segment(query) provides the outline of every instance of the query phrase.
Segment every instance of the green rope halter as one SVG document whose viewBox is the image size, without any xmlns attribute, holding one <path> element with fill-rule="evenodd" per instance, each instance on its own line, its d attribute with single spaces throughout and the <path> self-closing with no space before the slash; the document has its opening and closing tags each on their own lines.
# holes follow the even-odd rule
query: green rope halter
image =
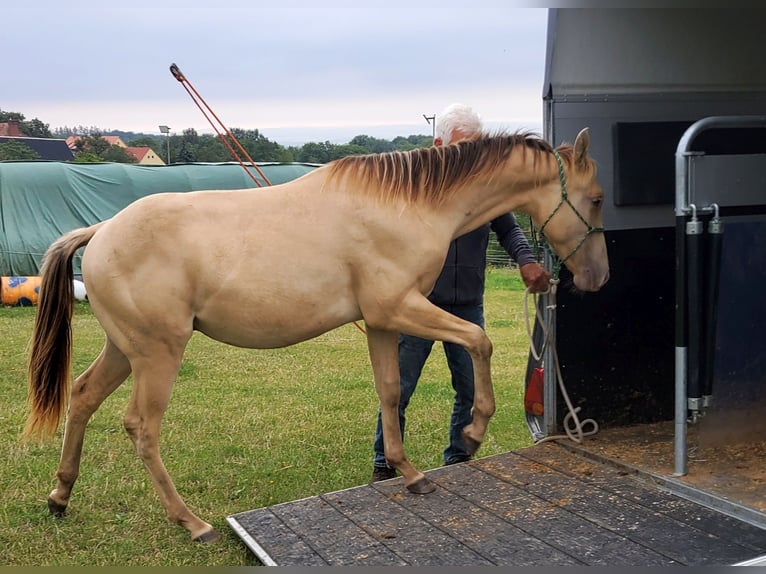
<svg viewBox="0 0 766 574">
<path fill-rule="evenodd" d="M 558 152 L 553 150 L 558 166 L 558 170 L 561 187 L 561 199 L 556 207 L 543 223 L 539 230 L 541 239 L 539 243 L 532 224 L 533 234 L 533 239 L 537 250 L 539 244 L 547 249 L 553 261 L 552 266 L 551 281 L 558 282 L 560 270 L 563 264 L 579 250 L 589 236 L 593 233 L 600 232 L 604 232 L 604 227 L 595 227 L 589 224 L 570 201 L 568 197 L 566 177 L 562 160 Z M 586 226 L 587 230 L 583 237 L 571 252 L 565 257 L 561 259 L 550 246 L 544 234 L 544 229 L 561 207 L 565 203 L 569 205 L 580 220 Z"/>
</svg>

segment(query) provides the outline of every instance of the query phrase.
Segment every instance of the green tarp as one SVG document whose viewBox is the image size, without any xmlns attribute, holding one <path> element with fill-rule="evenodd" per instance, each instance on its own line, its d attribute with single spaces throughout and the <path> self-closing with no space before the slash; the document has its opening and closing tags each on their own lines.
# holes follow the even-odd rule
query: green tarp
<svg viewBox="0 0 766 574">
<path fill-rule="evenodd" d="M 39 272 L 42 256 L 49 245 L 62 234 L 73 229 L 91 225 L 109 218 L 132 202 L 144 196 L 162 192 L 183 192 L 208 189 L 238 189 L 255 188 L 252 192 L 257 194 L 258 188 L 242 166 L 236 163 L 194 164 L 179 164 L 168 166 L 144 166 L 112 163 L 94 164 L 80 164 L 61 162 L 0 162 L 0 276 L 36 276 Z M 318 164 L 288 163 L 257 163 L 258 167 L 273 185 L 286 182 L 299 177 L 316 168 Z M 79 258 L 75 258 L 75 273 L 79 273 Z M 254 169 L 248 169 L 262 181 Z"/>
</svg>

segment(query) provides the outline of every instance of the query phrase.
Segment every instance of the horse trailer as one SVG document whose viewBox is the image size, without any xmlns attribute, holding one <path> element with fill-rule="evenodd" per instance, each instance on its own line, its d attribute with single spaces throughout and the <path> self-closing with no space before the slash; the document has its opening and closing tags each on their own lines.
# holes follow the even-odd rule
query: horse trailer
<svg viewBox="0 0 766 574">
<path fill-rule="evenodd" d="M 758 49 L 764 8 L 751 10 L 581 9 L 550 9 L 544 91 L 544 133 L 550 142 L 571 139 L 584 125 L 590 128 L 600 181 L 605 191 L 604 219 L 610 260 L 610 282 L 597 294 L 584 296 L 567 289 L 564 270 L 554 312 L 543 297 L 537 305 L 552 325 L 556 354 L 549 349 L 544 356 L 544 413 L 526 413 L 534 439 L 557 435 L 565 423 L 581 434 L 589 431 L 579 418 L 597 422 L 600 432 L 579 442 L 584 449 L 635 464 L 683 493 L 766 526 L 766 476 L 761 459 L 766 452 L 766 374 L 766 299 L 757 294 L 766 277 L 766 65 Z M 556 376 L 556 360 L 576 414 L 572 415 Z M 529 375 L 541 364 L 530 356 Z M 543 337 L 538 324 L 536 340 Z"/>
</svg>

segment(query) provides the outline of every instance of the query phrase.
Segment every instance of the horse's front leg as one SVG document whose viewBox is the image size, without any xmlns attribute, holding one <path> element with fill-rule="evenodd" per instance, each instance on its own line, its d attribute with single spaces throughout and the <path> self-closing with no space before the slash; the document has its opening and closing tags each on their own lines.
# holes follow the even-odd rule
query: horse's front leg
<svg viewBox="0 0 766 574">
<path fill-rule="evenodd" d="M 481 332 L 476 334 L 476 344 L 471 347 L 464 345 L 472 359 L 474 374 L 474 398 L 472 412 L 472 421 L 463 428 L 462 435 L 463 444 L 471 456 L 476 453 L 484 439 L 489 422 L 495 411 L 495 402 L 491 378 L 490 365 L 492 350 L 492 343 L 481 328 L 474 325 Z"/>
<path fill-rule="evenodd" d="M 375 329 L 367 325 L 367 333 L 368 347 L 374 376 L 375 386 L 380 402 L 385 457 L 389 464 L 395 468 L 403 475 L 406 488 L 413 493 L 423 494 L 434 491 L 436 486 L 411 464 L 405 455 L 398 413 L 400 394 L 400 381 L 398 359 L 398 333 Z"/>
<path fill-rule="evenodd" d="M 482 328 L 475 324 L 457 317 L 433 304 L 419 293 L 414 292 L 405 298 L 397 311 L 388 315 L 388 326 L 401 332 L 432 340 L 438 340 L 455 343 L 464 347 L 471 357 L 474 371 L 474 398 L 472 412 L 472 420 L 463 430 L 463 440 L 466 450 L 473 455 L 478 449 L 483 441 L 489 422 L 495 411 L 495 402 L 492 384 L 490 364 L 493 348 L 491 342 Z"/>
</svg>

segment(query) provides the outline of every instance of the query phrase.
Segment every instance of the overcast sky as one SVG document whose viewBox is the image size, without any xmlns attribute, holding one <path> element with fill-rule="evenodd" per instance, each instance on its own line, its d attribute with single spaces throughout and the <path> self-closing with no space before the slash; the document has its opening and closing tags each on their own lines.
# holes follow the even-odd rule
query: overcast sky
<svg viewBox="0 0 766 574">
<path fill-rule="evenodd" d="M 261 130 L 265 136 L 284 145 L 313 141 L 343 142 L 360 133 L 386 138 L 432 131 L 423 116 L 436 114 L 456 100 L 473 106 L 491 128 L 542 130 L 542 89 L 546 40 L 547 8 L 524 8 L 510 0 L 387 0 L 383 2 L 344 0 L 259 2 L 254 0 L 133 0 L 122 2 L 83 0 L 6 1 L 2 8 L 0 109 L 42 120 L 52 128 L 81 126 L 159 134 L 158 124 L 169 125 L 173 134 L 190 127 L 208 133 L 213 130 L 182 86 L 169 72 L 171 62 L 177 65 L 226 126 Z"/>
</svg>

